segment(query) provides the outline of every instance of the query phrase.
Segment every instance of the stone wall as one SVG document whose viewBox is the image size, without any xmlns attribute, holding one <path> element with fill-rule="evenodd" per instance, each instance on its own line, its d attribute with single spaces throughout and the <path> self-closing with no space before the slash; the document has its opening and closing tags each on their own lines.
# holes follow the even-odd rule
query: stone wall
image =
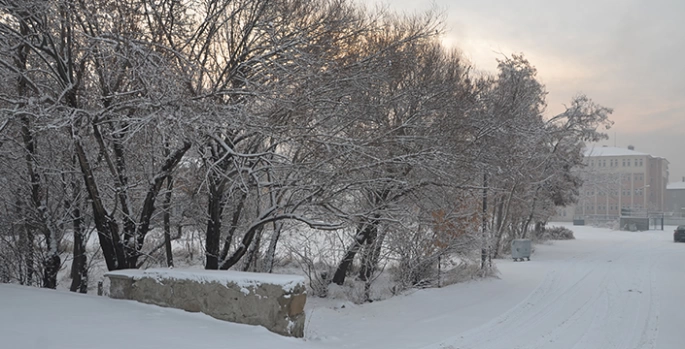
<svg viewBox="0 0 685 349">
<path fill-rule="evenodd" d="M 154 270 L 128 270 L 112 272 L 105 275 L 110 280 L 109 297 L 117 299 L 127 299 L 160 306 L 176 308 L 192 312 L 201 312 L 221 320 L 253 325 L 261 325 L 273 332 L 286 336 L 303 337 L 304 333 L 306 290 L 303 277 L 278 275 L 221 271 L 189 270 L 185 271 L 161 269 Z"/>
</svg>

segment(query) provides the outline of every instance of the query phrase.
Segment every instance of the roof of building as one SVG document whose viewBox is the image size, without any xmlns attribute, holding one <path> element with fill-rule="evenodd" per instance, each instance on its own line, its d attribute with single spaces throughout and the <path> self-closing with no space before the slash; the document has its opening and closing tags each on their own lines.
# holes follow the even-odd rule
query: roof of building
<svg viewBox="0 0 685 349">
<path fill-rule="evenodd" d="M 627 148 L 615 147 L 608 147 L 603 146 L 599 147 L 592 147 L 585 150 L 585 157 L 618 156 L 645 156 L 650 154 L 635 151 Z"/>
<path fill-rule="evenodd" d="M 667 190 L 674 190 L 685 189 L 685 181 L 680 181 L 682 182 L 677 182 L 669 183 L 667 186 Z"/>
</svg>

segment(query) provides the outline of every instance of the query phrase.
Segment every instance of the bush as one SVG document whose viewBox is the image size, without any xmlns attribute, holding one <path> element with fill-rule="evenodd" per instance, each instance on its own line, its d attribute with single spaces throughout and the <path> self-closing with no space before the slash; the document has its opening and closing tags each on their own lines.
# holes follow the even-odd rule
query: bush
<svg viewBox="0 0 685 349">
<path fill-rule="evenodd" d="M 569 229 L 564 227 L 553 227 L 544 230 L 541 237 L 540 236 L 541 240 L 571 240 L 575 239 L 573 232 Z"/>
</svg>

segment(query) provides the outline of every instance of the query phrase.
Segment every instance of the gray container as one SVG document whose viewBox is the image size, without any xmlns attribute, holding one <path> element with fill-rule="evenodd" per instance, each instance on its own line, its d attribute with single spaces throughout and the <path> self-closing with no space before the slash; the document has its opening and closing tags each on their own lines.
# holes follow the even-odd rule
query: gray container
<svg viewBox="0 0 685 349">
<path fill-rule="evenodd" d="M 529 262 L 532 249 L 531 239 L 516 239 L 512 241 L 511 250 L 512 258 L 516 261 L 520 260 L 523 261 L 525 257 Z"/>
</svg>

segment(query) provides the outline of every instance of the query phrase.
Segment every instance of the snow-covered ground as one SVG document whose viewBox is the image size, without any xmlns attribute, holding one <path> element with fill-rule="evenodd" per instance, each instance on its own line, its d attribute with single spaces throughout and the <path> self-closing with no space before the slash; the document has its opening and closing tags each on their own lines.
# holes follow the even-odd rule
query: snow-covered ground
<svg viewBox="0 0 685 349">
<path fill-rule="evenodd" d="M 136 348 L 333 348 L 424 348 L 481 349 L 554 348 L 601 349 L 653 348 L 674 349 L 685 348 L 685 336 L 681 329 L 685 319 L 685 243 L 672 243 L 672 230 L 630 233 L 589 227 L 571 227 L 577 239 L 536 246 L 531 262 L 496 261 L 501 274 L 500 279 L 480 280 L 437 289 L 420 290 L 385 301 L 361 305 L 326 299 L 309 299 L 307 307 L 306 339 L 285 338 L 271 333 L 260 327 L 227 323 L 199 314 L 88 295 L 81 295 L 0 284 L 0 348 L 98 348 L 107 349 Z"/>
</svg>

